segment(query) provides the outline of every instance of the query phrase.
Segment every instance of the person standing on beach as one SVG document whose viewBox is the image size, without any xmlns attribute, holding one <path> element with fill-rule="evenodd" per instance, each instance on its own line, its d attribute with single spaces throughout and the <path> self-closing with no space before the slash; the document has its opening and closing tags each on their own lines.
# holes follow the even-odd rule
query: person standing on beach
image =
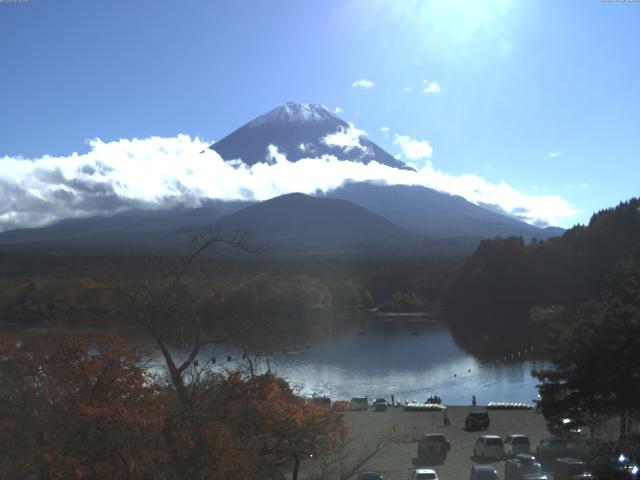
<svg viewBox="0 0 640 480">
<path fill-rule="evenodd" d="M 447 413 L 447 409 L 445 407 L 443 417 L 443 423 L 445 427 L 450 426 L 451 423 Z"/>
<path fill-rule="evenodd" d="M 475 394 L 473 395 L 472 396 L 472 406 L 475 407 L 477 402 L 476 403 L 476 398 Z"/>
</svg>

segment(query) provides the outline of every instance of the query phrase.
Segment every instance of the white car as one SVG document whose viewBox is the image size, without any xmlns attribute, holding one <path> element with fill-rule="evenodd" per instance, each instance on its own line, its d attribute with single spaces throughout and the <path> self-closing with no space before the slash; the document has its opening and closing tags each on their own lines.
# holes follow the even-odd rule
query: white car
<svg viewBox="0 0 640 480">
<path fill-rule="evenodd" d="M 504 457 L 504 450 L 502 438 L 500 436 L 492 435 L 484 435 L 479 437 L 474 446 L 474 456 L 478 458 L 494 458 L 499 459 Z"/>
<path fill-rule="evenodd" d="M 520 454 L 530 454 L 530 442 L 528 436 L 523 435 L 519 434 L 512 434 L 505 437 L 504 445 L 505 449 L 505 454 L 508 456 L 514 456 Z"/>
<path fill-rule="evenodd" d="M 439 480 L 436 471 L 432 469 L 421 468 L 420 469 L 416 469 L 412 471 L 407 480 Z"/>
</svg>

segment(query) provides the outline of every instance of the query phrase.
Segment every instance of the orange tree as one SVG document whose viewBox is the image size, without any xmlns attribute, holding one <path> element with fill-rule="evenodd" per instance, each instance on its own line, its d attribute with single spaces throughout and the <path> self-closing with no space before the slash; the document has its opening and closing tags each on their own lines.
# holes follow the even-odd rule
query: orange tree
<svg viewBox="0 0 640 480">
<path fill-rule="evenodd" d="M 285 380 L 270 373 L 252 377 L 243 383 L 242 393 L 230 407 L 230 421 L 234 423 L 239 431 L 245 432 L 252 441 L 252 448 L 254 452 L 254 467 L 265 478 L 281 478 L 283 473 L 293 471 L 293 479 L 297 480 L 302 460 L 331 453 L 342 445 L 348 431 L 343 414 L 295 394 Z"/>
<path fill-rule="evenodd" d="M 269 373 L 262 375 L 245 375 L 238 369 L 215 373 L 200 367 L 192 367 L 188 372 L 189 409 L 184 409 L 180 403 L 169 398 L 163 431 L 173 468 L 177 477 L 188 473 L 189 478 L 225 479 L 230 478 L 250 478 L 281 479 L 285 473 L 292 472 L 296 480 L 302 460 L 318 455 L 330 454 L 341 446 L 347 431 L 342 413 L 323 407 L 295 394 L 284 379 Z M 168 397 L 175 395 L 172 389 L 167 389 Z"/>
<path fill-rule="evenodd" d="M 140 363 L 140 354 L 115 335 L 78 335 L 66 330 L 57 330 L 53 332 L 28 334 L 23 336 L 4 335 L 0 339 L 0 478 L 72 479 L 89 478 L 158 478 L 165 458 L 158 433 L 161 425 L 158 405 L 161 389 L 146 377 Z"/>
<path fill-rule="evenodd" d="M 177 273 L 151 281 L 134 284 L 120 295 L 116 309 L 129 321 L 133 320 L 146 328 L 164 361 L 166 376 L 155 382 L 145 372 L 142 355 L 117 337 L 102 335 L 81 335 L 62 330 L 53 333 L 3 337 L 0 341 L 0 478 L 43 478 L 179 479 L 282 478 L 283 472 L 293 470 L 296 478 L 303 458 L 329 452 L 340 444 L 346 430 L 341 415 L 312 404 L 296 395 L 285 381 L 272 375 L 256 375 L 252 368 L 247 376 L 238 370 L 217 371 L 197 361 L 204 346 L 228 340 L 232 335 L 218 328 L 205 333 L 198 299 L 185 277 L 191 265 L 207 249 L 243 247 L 243 237 L 224 237 L 211 232 L 189 256 Z"/>
</svg>

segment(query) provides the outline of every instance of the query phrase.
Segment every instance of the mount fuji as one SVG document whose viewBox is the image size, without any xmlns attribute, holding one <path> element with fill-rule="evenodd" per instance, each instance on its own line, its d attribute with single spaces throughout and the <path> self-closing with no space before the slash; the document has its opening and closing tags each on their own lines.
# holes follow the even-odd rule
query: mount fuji
<svg viewBox="0 0 640 480">
<path fill-rule="evenodd" d="M 276 147 L 279 152 L 285 155 L 288 161 L 295 162 L 303 158 L 318 157 L 331 154 L 340 160 L 358 161 L 367 164 L 374 160 L 382 164 L 396 168 L 412 169 L 382 149 L 363 134 L 322 105 L 314 104 L 287 102 L 244 125 L 209 147 L 220 155 L 225 160 L 242 160 L 245 164 L 250 165 L 271 160 L 269 151 L 271 146 Z"/>
<path fill-rule="evenodd" d="M 482 239 L 516 235 L 528 239 L 542 239 L 563 234 L 559 228 L 541 228 L 474 204 L 461 197 L 414 185 L 392 185 L 353 182 L 315 196 L 288 194 L 261 202 L 204 199 L 201 208 L 154 211 L 136 210 L 120 212 L 112 216 L 68 219 L 41 228 L 21 229 L 0 233 L 0 249 L 81 250 L 173 250 L 184 247 L 184 233 L 191 228 L 209 224 L 253 234 L 257 241 L 272 242 L 279 254 L 365 255 L 372 252 L 403 252 L 411 255 L 447 256 L 469 254 Z M 321 105 L 288 102 L 251 121 L 209 147 L 227 161 L 240 161 L 247 165 L 273 161 L 274 150 L 285 155 L 288 161 L 331 155 L 337 158 L 367 164 L 373 161 L 398 169 L 411 169 L 368 139 L 365 134 Z"/>
</svg>

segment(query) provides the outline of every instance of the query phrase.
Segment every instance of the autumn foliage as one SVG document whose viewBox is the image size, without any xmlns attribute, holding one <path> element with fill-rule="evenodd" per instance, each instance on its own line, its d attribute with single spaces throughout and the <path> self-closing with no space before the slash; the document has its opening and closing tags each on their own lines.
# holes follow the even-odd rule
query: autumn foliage
<svg viewBox="0 0 640 480">
<path fill-rule="evenodd" d="M 101 475 L 114 478 L 123 478 L 122 471 L 131 478 L 143 477 L 146 467 L 162 460 L 155 446 L 162 419 L 158 406 L 159 386 L 146 381 L 139 353 L 131 349 L 118 337 L 109 335 L 77 335 L 62 330 L 52 333 L 41 333 L 20 337 L 9 335 L 2 337 L 0 345 L 0 412 L 2 427 L 0 434 L 0 470 L 2 478 L 96 478 Z"/>
<path fill-rule="evenodd" d="M 241 371 L 211 371 L 193 366 L 187 371 L 186 396 L 177 395 L 171 381 L 149 375 L 142 353 L 115 335 L 81 334 L 61 329 L 54 332 L 0 336 L 0 478 L 17 479 L 220 479 L 281 478 L 285 472 L 298 472 L 303 460 L 313 455 L 329 452 L 343 441 L 346 431 L 342 415 L 296 395 L 284 380 L 271 374 L 245 376 Z"/>
</svg>

